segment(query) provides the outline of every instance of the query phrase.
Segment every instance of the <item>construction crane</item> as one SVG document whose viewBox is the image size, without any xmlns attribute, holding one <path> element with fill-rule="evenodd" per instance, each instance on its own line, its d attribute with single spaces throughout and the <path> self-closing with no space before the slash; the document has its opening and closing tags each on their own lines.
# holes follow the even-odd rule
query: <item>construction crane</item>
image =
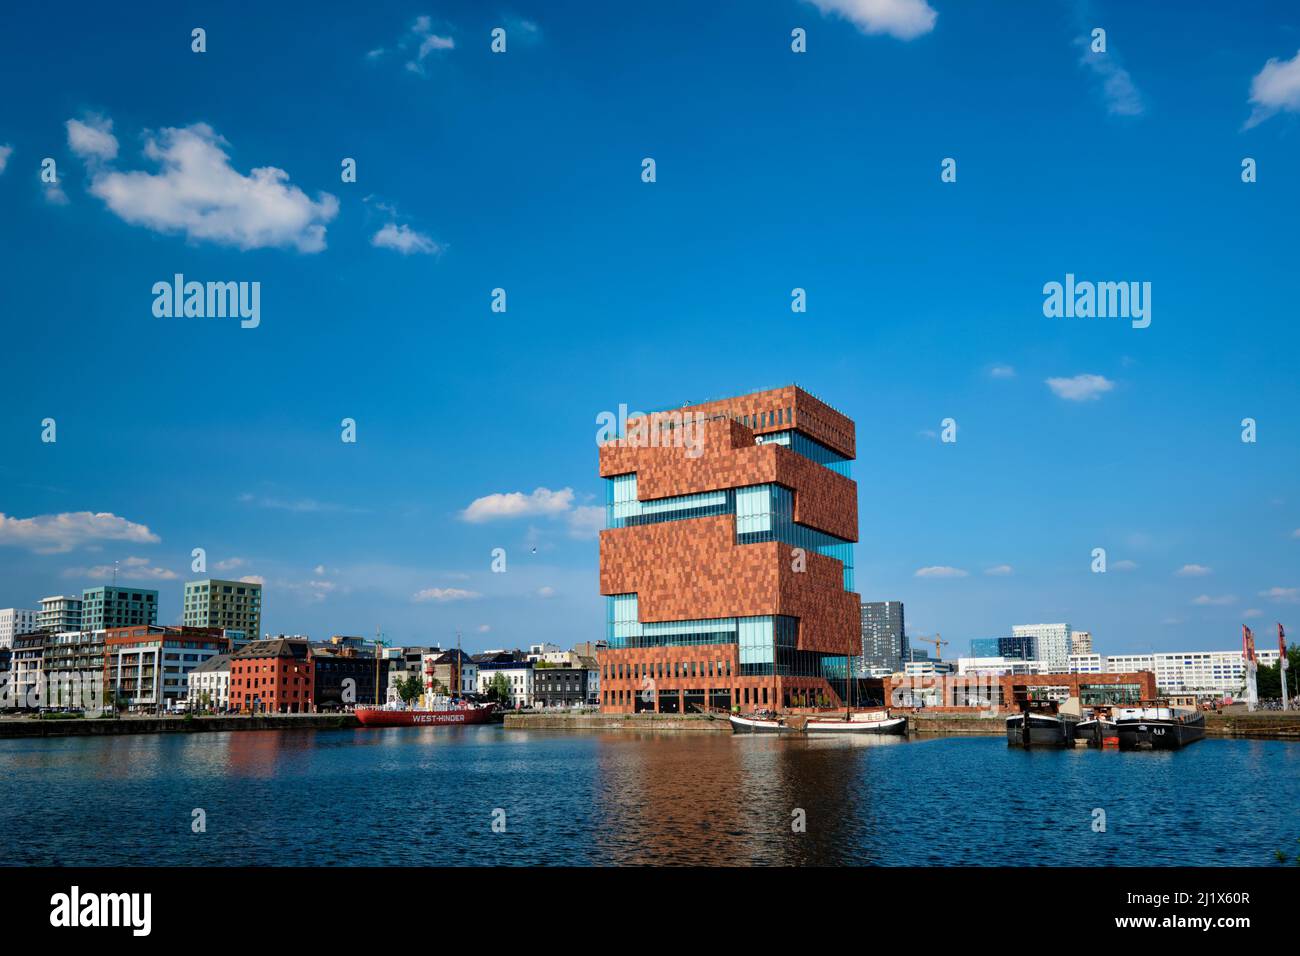
<svg viewBox="0 0 1300 956">
<path fill-rule="evenodd" d="M 935 638 L 930 638 L 918 637 L 912 639 L 918 642 L 930 644 L 934 644 L 936 648 L 936 661 L 941 660 L 941 647 L 952 642 L 941 641 L 939 632 L 936 632 Z"/>
</svg>

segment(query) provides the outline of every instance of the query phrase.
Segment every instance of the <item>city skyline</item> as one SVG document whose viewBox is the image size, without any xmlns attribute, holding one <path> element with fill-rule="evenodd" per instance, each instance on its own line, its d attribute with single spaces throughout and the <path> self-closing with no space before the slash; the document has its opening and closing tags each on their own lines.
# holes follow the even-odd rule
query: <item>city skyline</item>
<svg viewBox="0 0 1300 956">
<path fill-rule="evenodd" d="M 910 634 L 941 633 L 958 648 L 1032 621 L 1071 621 L 1104 654 L 1235 648 L 1242 623 L 1300 629 L 1300 433 L 1288 360 L 1300 342 L 1291 317 L 1296 153 L 1300 20 L 1285 4 L 1260 4 L 1225 21 L 1210 4 L 1189 4 L 1173 32 L 1159 12 L 1114 3 L 1029 5 L 997 24 L 955 4 L 899 3 L 918 16 L 880 23 L 842 3 L 775 2 L 627 11 L 617 37 L 579 8 L 518 3 L 508 17 L 463 3 L 374 4 L 306 28 L 288 11 L 175 13 L 160 5 L 125 29 L 109 10 L 16 11 L 0 59 L 17 76 L 53 63 L 40 87 L 0 113 L 0 249 L 11 266 L 5 342 L 14 355 L 0 411 L 0 607 L 36 608 L 41 597 L 120 583 L 159 591 L 158 623 L 180 624 L 185 581 L 261 578 L 264 633 L 386 635 L 394 644 L 450 644 L 460 630 L 466 650 L 603 637 L 596 536 L 605 514 L 595 455 L 599 416 L 799 383 L 857 423 L 860 533 L 854 572 L 862 601 L 903 601 Z M 260 322 L 156 316 L 154 287 L 179 274 L 199 282 L 260 282 Z M 1046 316 L 1044 284 L 1077 280 L 1149 283 L 1149 323 Z M 263 216 L 228 197 L 265 167 L 278 214 Z M 226 197 L 228 215 L 212 219 L 183 200 L 195 183 Z M 1109 60 L 1086 54 L 1092 27 L 1107 29 Z M 509 52 L 491 54 L 490 29 L 507 28 Z M 134 187 L 176 187 L 152 205 Z M 807 30 L 807 54 L 791 52 L 793 28 Z M 206 29 L 207 52 L 191 52 L 192 27 Z M 45 157 L 61 171 L 57 184 L 38 178 Z M 1245 157 L 1258 161 L 1258 182 L 1241 181 Z M 792 289 L 805 289 L 807 312 L 791 311 Z M 1094 548 L 1106 548 L 1107 573 L 1093 573 Z M 1243 418 L 1257 421 L 1257 441 L 1242 442 Z M 339 178 L 344 159 L 356 159 L 357 182 Z M 190 571 L 194 547 L 206 550 L 206 571 Z M 644 158 L 656 159 L 656 182 L 641 181 Z"/>
</svg>

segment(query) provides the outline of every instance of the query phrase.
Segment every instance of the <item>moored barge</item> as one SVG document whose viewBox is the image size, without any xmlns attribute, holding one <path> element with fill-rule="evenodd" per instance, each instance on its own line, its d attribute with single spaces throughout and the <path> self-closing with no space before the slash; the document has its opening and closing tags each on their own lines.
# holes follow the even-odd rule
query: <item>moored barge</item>
<svg viewBox="0 0 1300 956">
<path fill-rule="evenodd" d="M 1044 700 L 1026 700 L 1021 702 L 1021 713 L 1012 715 L 1005 719 L 1008 746 L 1033 747 L 1050 747 L 1067 748 L 1074 746 L 1075 730 L 1080 718 L 1077 714 L 1062 713 L 1056 701 Z"/>
<path fill-rule="evenodd" d="M 1116 709 L 1115 721 L 1120 750 L 1168 750 L 1179 749 L 1205 737 L 1205 715 L 1199 711 L 1172 707 L 1165 703 L 1153 701 L 1143 701 L 1137 706 Z"/>
</svg>

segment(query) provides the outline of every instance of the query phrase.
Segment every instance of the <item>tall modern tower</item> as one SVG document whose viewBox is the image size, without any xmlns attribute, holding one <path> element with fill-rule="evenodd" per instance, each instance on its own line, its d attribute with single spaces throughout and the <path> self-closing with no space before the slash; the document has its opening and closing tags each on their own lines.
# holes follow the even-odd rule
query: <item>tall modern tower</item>
<svg viewBox="0 0 1300 956">
<path fill-rule="evenodd" d="M 603 712 L 688 712 L 698 707 L 780 707 L 842 703 L 831 680 L 844 677 L 846 659 L 860 653 L 859 598 L 853 591 L 853 544 L 857 539 L 857 489 L 848 472 L 856 450 L 854 422 L 795 386 L 630 418 L 623 434 L 602 445 L 598 465 L 607 490 L 607 529 L 600 534 L 600 592 L 607 596 L 607 648 L 599 651 Z"/>
<path fill-rule="evenodd" d="M 183 624 L 190 627 L 218 628 L 243 632 L 247 639 L 254 642 L 260 638 L 262 602 L 262 587 L 259 583 L 211 579 L 185 583 L 183 599 Z"/>
<path fill-rule="evenodd" d="M 113 585 L 86 589 L 82 592 L 80 628 L 85 631 L 95 631 L 140 625 L 152 625 L 157 623 L 157 613 L 158 591 Z"/>
<path fill-rule="evenodd" d="M 889 667 L 895 670 L 901 670 L 909 655 L 905 630 L 903 603 L 896 601 L 866 602 L 861 604 L 861 624 L 862 654 L 868 667 Z"/>
</svg>

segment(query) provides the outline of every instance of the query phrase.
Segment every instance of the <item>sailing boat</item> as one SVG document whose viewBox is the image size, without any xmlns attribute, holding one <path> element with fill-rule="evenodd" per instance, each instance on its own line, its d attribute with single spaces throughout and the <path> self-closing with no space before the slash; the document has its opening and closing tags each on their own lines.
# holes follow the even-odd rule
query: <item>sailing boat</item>
<svg viewBox="0 0 1300 956">
<path fill-rule="evenodd" d="M 853 712 L 852 700 L 858 680 L 853 672 L 853 658 L 851 654 L 846 657 L 846 710 L 843 716 L 817 716 L 809 717 L 805 726 L 805 734 L 878 734 L 899 735 L 907 733 L 907 717 L 892 717 L 887 708 Z"/>
<path fill-rule="evenodd" d="M 785 717 L 775 714 L 729 715 L 733 733 L 772 733 L 781 734 L 802 733 L 810 735 L 855 734 L 904 735 L 907 729 L 907 717 L 891 717 L 888 707 L 854 712 L 850 701 L 857 682 L 852 673 L 852 654 L 846 657 L 846 710 L 844 716 L 795 716 Z"/>
</svg>

